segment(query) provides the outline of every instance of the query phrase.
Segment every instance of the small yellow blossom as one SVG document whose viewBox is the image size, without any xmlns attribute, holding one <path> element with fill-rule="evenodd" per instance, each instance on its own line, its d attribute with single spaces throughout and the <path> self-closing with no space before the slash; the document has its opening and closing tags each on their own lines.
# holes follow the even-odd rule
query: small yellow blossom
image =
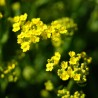
<svg viewBox="0 0 98 98">
<path fill-rule="evenodd" d="M 62 69 L 66 69 L 68 66 L 68 62 L 66 61 L 67 62 L 63 61 L 61 63 L 61 67 Z"/>
<path fill-rule="evenodd" d="M 70 58 L 71 57 L 75 56 L 75 52 L 74 51 L 70 51 L 69 54 Z"/>
<path fill-rule="evenodd" d="M 59 52 L 55 52 L 55 56 L 52 57 L 53 61 L 54 59 L 54 64 L 58 64 L 59 61 L 61 56 Z"/>
<path fill-rule="evenodd" d="M 15 16 L 13 19 L 13 22 L 17 22 L 16 23 L 20 21 L 20 17 L 19 16 Z"/>
<path fill-rule="evenodd" d="M 57 73 L 59 77 L 63 80 L 64 80 L 64 81 L 69 79 L 69 74 L 67 73 L 68 72 L 62 69 L 58 69 Z"/>
<path fill-rule="evenodd" d="M 75 81 L 80 81 L 81 74 L 75 74 L 73 77 Z"/>
<path fill-rule="evenodd" d="M 85 57 L 86 56 L 86 52 L 82 52 L 81 55 L 83 57 Z"/>
<path fill-rule="evenodd" d="M 20 23 L 15 23 L 14 22 L 12 31 L 16 32 L 20 30 Z"/>
<path fill-rule="evenodd" d="M 46 64 L 46 71 L 52 71 L 53 69 L 53 65 L 55 64 L 51 63 L 47 63 L 49 64 Z"/>
<path fill-rule="evenodd" d="M 36 36 L 32 36 L 30 40 L 31 42 L 36 43 L 40 41 L 40 38 Z"/>
<path fill-rule="evenodd" d="M 74 69 L 73 71 L 71 66 L 68 66 L 67 71 L 67 72 L 71 79 L 72 77 L 73 79 L 74 73 Z"/>
<path fill-rule="evenodd" d="M 21 49 L 23 49 L 23 52 L 27 52 L 25 51 L 29 50 L 30 47 L 29 42 L 23 42 L 21 45 Z"/>
<path fill-rule="evenodd" d="M 58 90 L 58 94 L 56 95 L 61 96 L 63 96 L 60 98 L 69 98 L 70 97 L 70 93 L 67 89 L 63 88 L 64 89 Z"/>
<path fill-rule="evenodd" d="M 73 98 L 85 98 L 85 94 L 82 92 L 76 91 L 75 93 L 74 91 Z"/>
<path fill-rule="evenodd" d="M 73 95 L 72 95 L 69 93 L 71 92 L 66 89 L 61 89 L 63 90 L 58 90 L 58 96 L 61 96 L 61 98 L 85 98 L 85 94 L 81 91 L 75 91 Z"/>
<path fill-rule="evenodd" d="M 27 18 L 27 13 L 23 14 L 25 15 L 20 15 L 20 21 L 25 21 Z"/>
<path fill-rule="evenodd" d="M 90 56 L 87 60 L 88 63 L 91 63 L 92 59 Z"/>
<path fill-rule="evenodd" d="M 61 56 L 59 52 L 55 52 L 55 55 L 51 57 L 52 58 L 47 60 L 48 62 L 46 65 L 46 71 L 52 71 L 54 66 L 58 64 Z"/>
<path fill-rule="evenodd" d="M 54 88 L 52 83 L 49 79 L 46 83 L 45 81 L 45 86 L 46 90 L 50 91 L 54 89 L 52 88 Z"/>
<path fill-rule="evenodd" d="M 61 95 L 65 94 L 66 92 L 66 90 L 64 89 L 60 90 L 58 90 L 58 96 Z"/>
<path fill-rule="evenodd" d="M 70 64 L 75 65 L 73 64 L 77 64 L 78 60 L 79 60 L 78 57 L 71 57 L 69 63 Z"/>
<path fill-rule="evenodd" d="M 69 79 L 69 75 L 68 75 L 67 71 L 64 71 L 60 76 L 61 79 L 64 80 L 68 80 Z"/>
</svg>

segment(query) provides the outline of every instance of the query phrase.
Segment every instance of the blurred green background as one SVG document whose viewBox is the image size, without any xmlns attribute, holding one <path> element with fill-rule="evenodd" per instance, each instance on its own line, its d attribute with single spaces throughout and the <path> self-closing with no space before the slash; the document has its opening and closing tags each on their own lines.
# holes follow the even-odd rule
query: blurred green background
<svg viewBox="0 0 98 98">
<path fill-rule="evenodd" d="M 69 17 L 73 19 L 78 26 L 78 30 L 74 33 L 73 37 L 69 38 L 71 42 L 64 42 L 69 44 L 65 47 L 67 47 L 63 55 L 64 56 L 68 55 L 69 50 L 70 51 L 74 51 L 77 53 L 83 51 L 87 52 L 87 54 L 93 58 L 92 62 L 89 66 L 90 68 L 90 72 L 87 78 L 87 82 L 85 86 L 83 86 L 83 90 L 86 95 L 86 98 L 98 98 L 98 75 L 97 77 L 98 71 L 98 0 L 5 0 L 5 4 L 3 6 L 1 1 L 3 1 L 4 0 L 0 0 L 0 11 L 3 15 L 3 18 L 0 19 L 0 73 L 1 75 L 3 69 L 6 69 L 7 63 L 11 61 L 12 62 L 16 62 L 17 64 L 16 69 L 15 67 L 16 76 L 14 76 L 18 78 L 16 82 L 14 82 L 8 79 L 8 78 L 13 72 L 10 73 L 3 79 L 0 78 L 0 98 L 44 98 L 40 96 L 40 91 L 45 88 L 44 87 L 44 83 L 47 79 L 51 79 L 55 85 L 56 88 L 59 85 L 66 85 L 66 81 L 65 83 L 58 79 L 58 77 L 53 73 L 51 74 L 47 72 L 45 72 L 45 64 L 47 63 L 47 59 L 51 57 L 53 55 L 54 49 L 50 42 L 51 41 L 43 41 L 39 43 L 39 47 L 37 44 L 33 46 L 35 48 L 33 48 L 29 51 L 25 53 L 22 53 L 22 51 L 17 43 L 17 38 L 16 33 L 12 32 L 12 25 L 10 21 L 9 21 L 11 16 L 12 17 L 26 13 L 28 14 L 28 19 L 40 17 L 43 22 L 47 24 L 56 19 L 64 17 Z M 57 98 L 56 93 L 54 93 L 50 92 L 49 98 Z"/>
</svg>

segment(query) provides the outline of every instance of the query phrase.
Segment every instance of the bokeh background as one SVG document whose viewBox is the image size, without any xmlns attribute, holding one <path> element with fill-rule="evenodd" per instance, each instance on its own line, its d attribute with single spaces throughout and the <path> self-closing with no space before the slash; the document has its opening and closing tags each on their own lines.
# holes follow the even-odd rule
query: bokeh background
<svg viewBox="0 0 98 98">
<path fill-rule="evenodd" d="M 58 77 L 53 72 L 52 74 L 45 72 L 45 64 L 47 63 L 47 59 L 51 57 L 53 55 L 54 49 L 50 41 L 46 41 L 46 42 L 43 41 L 39 43 L 39 47 L 36 45 L 32 46 L 35 47 L 25 53 L 24 54 L 20 48 L 20 47 L 17 43 L 17 34 L 13 32 L 12 31 L 12 25 L 9 18 L 26 13 L 28 14 L 28 21 L 32 18 L 36 18 L 40 17 L 43 22 L 47 24 L 48 24 L 54 20 L 59 18 L 66 17 L 72 18 L 77 25 L 78 26 L 78 30 L 74 32 L 74 35 L 65 42 L 66 46 L 65 52 L 64 52 L 63 56 L 69 55 L 68 54 L 68 52 L 73 50 L 77 53 L 83 51 L 85 51 L 88 55 L 92 57 L 92 62 L 89 66 L 90 70 L 89 74 L 87 78 L 87 83 L 83 85 L 85 85 L 86 86 L 81 85 L 83 90 L 86 95 L 86 98 L 98 98 L 98 0 L 0 0 L 0 11 L 3 15 L 3 16 L 0 20 L 0 75 L 2 72 L 4 68 L 5 70 L 9 62 L 13 62 L 17 63 L 15 68 L 11 73 L 7 74 L 4 78 L 0 78 L 0 98 L 43 98 L 40 93 L 43 88 L 44 90 L 44 83 L 47 79 L 51 79 L 54 83 L 55 87 L 59 85 L 67 85 L 66 81 L 65 83 L 58 79 Z M 14 76 L 14 70 L 16 73 L 14 77 L 18 81 L 14 82 L 13 83 L 13 79 L 7 78 L 12 76 L 12 72 Z M 49 98 L 57 98 L 56 94 L 52 92 L 50 92 Z"/>
</svg>

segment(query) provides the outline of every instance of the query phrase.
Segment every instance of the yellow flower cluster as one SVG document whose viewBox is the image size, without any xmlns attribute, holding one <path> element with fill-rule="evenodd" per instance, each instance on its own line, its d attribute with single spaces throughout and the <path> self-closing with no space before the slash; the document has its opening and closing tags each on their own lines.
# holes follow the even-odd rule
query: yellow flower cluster
<svg viewBox="0 0 98 98">
<path fill-rule="evenodd" d="M 58 64 L 61 56 L 59 52 L 55 52 L 55 55 L 51 57 L 52 58 L 47 60 L 48 62 L 46 65 L 46 71 L 52 71 L 54 66 Z"/>
<path fill-rule="evenodd" d="M 50 25 L 47 25 L 43 23 L 40 19 L 41 18 L 34 18 L 30 20 L 32 21 L 26 21 L 27 17 L 27 16 L 26 12 L 24 15 L 16 16 L 13 18 L 13 29 L 12 31 L 16 32 L 20 30 L 21 30 L 21 33 L 17 36 L 18 42 L 17 40 L 18 44 L 22 45 L 21 46 L 21 50 L 22 48 L 24 53 L 25 52 L 30 49 L 30 47 L 31 43 L 35 43 L 39 42 L 41 38 L 44 39 L 51 38 L 53 45 L 56 46 L 54 45 L 59 46 L 61 43 L 61 36 L 62 34 L 67 35 L 69 35 L 69 33 L 67 29 L 74 27 L 76 27 L 75 23 L 70 19 L 69 18 L 65 18 L 53 21 Z"/>
<path fill-rule="evenodd" d="M 0 78 L 4 78 L 7 77 L 8 81 L 13 81 L 14 83 L 17 79 L 16 75 L 15 77 L 15 72 L 13 71 L 15 68 L 16 64 L 11 62 L 9 62 L 6 69 L 2 70 L 0 77 Z"/>
<path fill-rule="evenodd" d="M 45 31 L 44 30 L 48 27 L 41 21 L 40 22 L 40 18 L 34 18 L 30 21 L 26 21 L 27 17 L 27 16 L 26 12 L 24 15 L 22 15 L 14 17 L 13 22 L 14 20 L 13 29 L 12 31 L 16 32 L 20 30 L 21 30 L 21 33 L 17 36 L 18 40 L 17 39 L 18 45 L 19 43 L 21 45 L 21 49 L 23 49 L 23 52 L 27 52 L 25 51 L 29 50 L 31 42 L 32 43 L 34 43 L 39 42 L 41 33 Z"/>
<path fill-rule="evenodd" d="M 66 26 L 67 30 L 70 30 L 70 33 L 71 33 L 72 29 L 74 30 L 74 29 L 77 29 L 77 24 L 76 23 L 74 23 L 73 19 L 70 19 L 69 17 L 64 17 L 62 19 L 58 19 L 59 23 Z M 73 28 L 75 28 L 73 29 Z"/>
<path fill-rule="evenodd" d="M 70 91 L 69 91 L 65 89 L 61 89 L 63 90 L 58 90 L 58 94 L 57 95 L 62 97 L 60 98 L 85 98 L 85 95 L 82 91 L 78 92 L 80 91 L 75 91 L 73 95 L 70 94 Z"/>
<path fill-rule="evenodd" d="M 70 51 L 69 54 L 70 58 L 69 61 L 62 61 L 60 65 L 60 67 L 57 71 L 58 76 L 63 80 L 64 80 L 64 81 L 69 79 L 70 78 L 77 82 L 86 82 L 86 77 L 88 74 L 89 69 L 87 65 L 91 62 L 92 58 L 91 57 L 87 57 L 86 53 L 84 52 L 76 54 L 74 51 Z M 51 59 L 48 59 L 48 64 L 46 64 L 46 71 L 52 71 L 54 66 L 54 65 L 58 64 L 59 60 L 60 60 L 60 56 L 59 52 L 55 52 L 59 55 L 57 57 L 55 53 L 55 57 L 54 55 Z M 55 63 L 56 62 L 58 63 Z"/>
<path fill-rule="evenodd" d="M 64 38 L 66 37 L 64 37 L 60 34 L 69 35 L 73 35 L 73 31 L 77 29 L 77 24 L 75 24 L 73 20 L 67 17 L 63 17 L 65 18 L 62 18 L 52 22 L 51 25 L 53 29 L 54 27 L 55 31 L 56 32 L 54 32 L 51 40 L 54 47 L 60 47 L 60 44 L 61 46 L 64 42 Z M 60 32 L 60 33 L 59 34 L 59 32 Z"/>
<path fill-rule="evenodd" d="M 87 65 L 91 62 L 92 58 L 91 60 L 91 57 L 88 58 L 85 52 L 80 53 L 76 54 L 74 51 L 70 51 L 69 54 L 70 58 L 69 61 L 62 61 L 60 66 L 61 66 L 60 70 L 59 68 L 57 72 L 59 77 L 63 80 L 69 80 L 67 79 L 72 78 L 75 80 L 73 81 L 82 82 L 86 82 L 86 75 L 88 75 L 88 71 L 89 69 Z"/>
<path fill-rule="evenodd" d="M 14 22 L 12 31 L 16 32 L 19 31 L 25 22 L 27 18 L 27 14 L 25 13 L 24 15 L 16 16 L 13 18 L 13 22 Z"/>
</svg>

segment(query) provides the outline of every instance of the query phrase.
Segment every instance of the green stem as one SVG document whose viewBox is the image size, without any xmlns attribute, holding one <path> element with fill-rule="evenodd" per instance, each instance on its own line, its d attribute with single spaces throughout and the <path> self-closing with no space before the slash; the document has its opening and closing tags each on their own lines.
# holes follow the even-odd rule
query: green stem
<svg viewBox="0 0 98 98">
<path fill-rule="evenodd" d="M 67 87 L 68 90 L 70 91 L 72 88 L 74 84 L 74 80 L 71 79 L 68 84 Z"/>
</svg>

